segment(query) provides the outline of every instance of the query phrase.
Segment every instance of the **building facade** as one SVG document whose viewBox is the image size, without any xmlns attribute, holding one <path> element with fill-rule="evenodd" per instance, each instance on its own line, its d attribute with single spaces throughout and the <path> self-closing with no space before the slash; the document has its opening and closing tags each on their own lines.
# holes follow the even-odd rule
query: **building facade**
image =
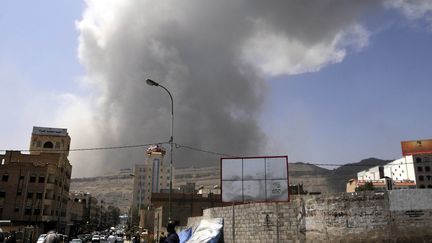
<svg viewBox="0 0 432 243">
<path fill-rule="evenodd" d="M 165 149 L 158 145 L 156 146 L 152 146 L 147 149 L 145 163 L 143 164 L 136 164 L 134 168 L 133 197 L 132 204 L 132 208 L 135 209 L 150 205 L 151 201 L 151 197 L 152 193 L 158 193 L 165 189 L 169 189 L 170 177 L 170 168 L 169 164 L 164 164 L 164 156 L 166 153 Z"/>
<path fill-rule="evenodd" d="M 361 171 L 357 173 L 357 179 L 360 181 L 376 181 L 383 180 L 384 177 L 390 178 L 394 181 L 414 181 L 415 183 L 416 178 L 415 176 L 414 165 L 412 161 L 412 157 L 404 157 L 393 161 L 385 165 L 381 166 L 377 166 Z"/>
<path fill-rule="evenodd" d="M 425 139 L 421 140 L 401 141 L 402 152 L 403 156 L 410 159 L 413 163 L 415 176 L 416 180 L 417 188 L 432 188 L 432 139 Z"/>
<path fill-rule="evenodd" d="M 43 230 L 54 229 L 60 232 L 64 232 L 66 227 L 66 213 L 69 196 L 69 192 L 72 167 L 67 157 L 69 153 L 70 139 L 66 129 L 37 127 L 33 127 L 30 145 L 30 153 L 26 154 L 16 151 L 6 151 L 6 153 L 0 156 L 0 174 L 1 178 L 0 183 L 0 218 L 3 220 L 10 220 L 15 224 L 31 225 Z"/>
</svg>

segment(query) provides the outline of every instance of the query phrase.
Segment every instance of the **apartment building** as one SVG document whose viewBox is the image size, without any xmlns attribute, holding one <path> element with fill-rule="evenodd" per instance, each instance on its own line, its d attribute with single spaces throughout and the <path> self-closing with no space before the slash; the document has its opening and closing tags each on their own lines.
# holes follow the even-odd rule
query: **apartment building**
<svg viewBox="0 0 432 243">
<path fill-rule="evenodd" d="M 66 225 L 66 214 L 69 195 L 70 182 L 72 167 L 67 157 L 69 153 L 70 139 L 66 129 L 57 128 L 33 127 L 33 131 L 31 136 L 30 149 L 30 153 L 23 153 L 20 151 L 6 151 L 5 154 L 0 155 L 0 219 L 5 220 L 9 220 L 16 225 L 31 225 L 36 226 L 43 231 L 54 229 L 60 232 L 64 232 Z"/>
</svg>

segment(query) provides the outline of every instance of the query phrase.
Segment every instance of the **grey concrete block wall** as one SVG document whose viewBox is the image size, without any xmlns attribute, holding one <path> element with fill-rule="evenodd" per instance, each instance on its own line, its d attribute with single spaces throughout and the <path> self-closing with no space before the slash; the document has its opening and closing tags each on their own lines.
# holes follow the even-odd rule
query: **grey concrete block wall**
<svg viewBox="0 0 432 243">
<path fill-rule="evenodd" d="M 256 203 L 214 208 L 204 210 L 204 218 L 220 217 L 224 219 L 224 238 L 225 242 L 361 242 L 405 242 L 409 241 L 432 242 L 432 228 L 428 225 L 432 218 L 432 203 L 428 203 L 432 196 L 432 190 L 426 189 L 419 190 L 399 190 L 388 193 L 378 192 L 369 192 L 347 193 L 311 196 L 293 196 L 291 202 L 267 203 Z M 191 219 L 190 224 L 197 223 L 201 218 Z"/>
</svg>

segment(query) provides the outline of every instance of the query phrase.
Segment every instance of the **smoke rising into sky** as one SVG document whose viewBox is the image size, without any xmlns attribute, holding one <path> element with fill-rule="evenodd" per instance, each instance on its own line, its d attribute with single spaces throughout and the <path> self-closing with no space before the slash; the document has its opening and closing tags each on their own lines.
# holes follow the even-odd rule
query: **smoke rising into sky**
<svg viewBox="0 0 432 243">
<path fill-rule="evenodd" d="M 177 143 L 233 155 L 264 155 L 269 136 L 262 131 L 260 124 L 262 106 L 267 94 L 266 78 L 282 75 L 289 75 L 317 71 L 329 64 L 341 62 L 349 50 L 359 50 L 368 44 L 369 32 L 356 21 L 372 1 L 314 1 L 306 3 L 302 1 L 203 1 L 199 0 L 177 1 L 106 1 L 88 0 L 82 19 L 76 23 L 79 33 L 79 59 L 87 74 L 83 82 L 91 89 L 96 90 L 91 97 L 66 97 L 65 102 L 70 104 L 65 118 L 71 130 L 84 131 L 84 136 L 72 138 L 75 147 L 121 144 L 138 144 L 169 141 L 170 133 L 170 103 L 168 95 L 162 89 L 145 85 L 145 79 L 150 78 L 162 84 L 170 90 L 174 98 L 174 138 Z M 72 154 L 74 169 L 82 174 L 90 168 L 97 170 L 101 169 L 127 167 L 144 161 L 144 150 L 135 149 L 88 154 L 84 153 Z M 176 167 L 217 165 L 218 157 L 176 148 L 174 162 Z"/>
<path fill-rule="evenodd" d="M 429 66 L 432 61 L 432 3 L 428 0 L 343 1 L 339 0 L 292 1 L 223 0 L 219 1 L 199 0 L 171 1 L 103 0 L 64 1 L 0 1 L 0 60 L 0 86 L 4 88 L 0 100 L 2 111 L 0 145 L 3 150 L 27 150 L 32 126 L 42 126 L 67 128 L 72 139 L 71 148 L 88 148 L 168 142 L 170 135 L 170 99 L 163 89 L 146 85 L 145 81 L 148 77 L 167 87 L 173 93 L 175 114 L 174 135 L 176 143 L 231 155 L 247 156 L 266 155 L 288 155 L 290 162 L 304 162 L 341 164 L 355 162 L 365 158 L 397 159 L 400 154 L 400 141 L 432 137 L 430 122 L 432 114 L 423 112 L 432 106 L 430 96 L 432 71 Z M 73 177 L 95 176 L 144 162 L 145 147 L 135 148 L 71 152 L 69 158 L 73 166 Z M 221 156 L 175 147 L 174 162 L 175 167 L 217 165 Z M 422 119 L 413 119 L 412 114 L 422 114 Z"/>
</svg>

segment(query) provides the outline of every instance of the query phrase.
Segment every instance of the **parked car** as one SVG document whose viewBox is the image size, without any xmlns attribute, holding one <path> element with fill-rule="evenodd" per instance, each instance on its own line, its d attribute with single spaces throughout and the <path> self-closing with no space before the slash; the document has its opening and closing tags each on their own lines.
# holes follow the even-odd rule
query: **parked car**
<svg viewBox="0 0 432 243">
<path fill-rule="evenodd" d="M 80 239 L 76 238 L 77 239 L 73 239 L 68 243 L 82 243 L 84 242 Z"/>
<path fill-rule="evenodd" d="M 98 235 L 93 235 L 91 241 L 93 243 L 100 243 L 100 236 Z"/>
</svg>

